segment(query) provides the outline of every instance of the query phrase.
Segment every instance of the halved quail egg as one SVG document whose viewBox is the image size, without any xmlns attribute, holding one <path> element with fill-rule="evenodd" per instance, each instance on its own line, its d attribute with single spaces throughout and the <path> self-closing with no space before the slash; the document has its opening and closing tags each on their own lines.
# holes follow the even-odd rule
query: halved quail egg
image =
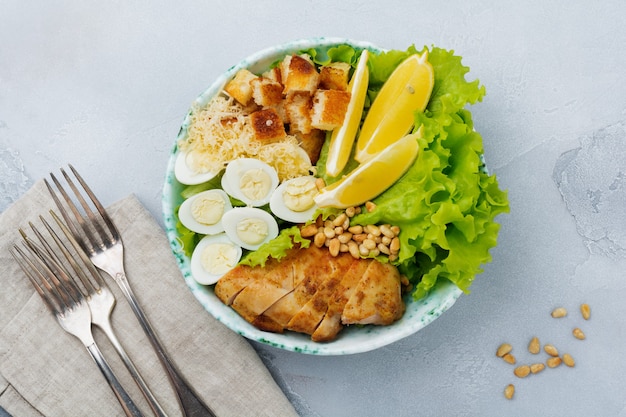
<svg viewBox="0 0 626 417">
<path fill-rule="evenodd" d="M 216 234 L 224 231 L 222 220 L 224 213 L 232 209 L 232 205 L 228 196 L 225 192 L 219 189 L 211 189 L 194 195 L 183 202 L 179 209 L 178 216 L 183 226 L 194 232 L 207 235 L 210 234 Z"/>
<path fill-rule="evenodd" d="M 224 232 L 219 234 L 206 236 L 201 239 L 192 253 L 190 267 L 194 280 L 203 285 L 210 285 L 214 284 L 225 274 L 237 265 L 242 255 L 242 249 L 236 244 L 231 241 Z"/>
<path fill-rule="evenodd" d="M 279 181 L 277 173 L 275 169 L 269 165 L 259 160 L 252 158 L 242 158 L 231 161 L 227 166 L 225 172 L 222 178 L 222 188 L 230 195 L 243 202 L 248 206 L 259 207 L 268 203 L 271 195 L 278 185 Z"/>
<path fill-rule="evenodd" d="M 222 221 L 226 235 L 235 243 L 248 250 L 255 250 L 265 243 L 275 238 L 278 234 L 278 225 L 274 217 L 265 211 L 258 208 L 250 207 L 239 207 L 231 210 L 224 214 Z"/>
<path fill-rule="evenodd" d="M 198 158 L 196 152 L 187 152 L 179 151 L 175 161 L 174 172 L 176 178 L 180 183 L 188 185 L 194 185 L 203 183 L 208 181 L 215 177 L 220 172 L 204 171 L 199 171 L 193 168 L 197 163 L 194 162 L 194 158 Z"/>
<path fill-rule="evenodd" d="M 286 181 L 279 185 L 273 194 L 270 200 L 270 209 L 275 216 L 283 220 L 295 223 L 304 223 L 312 218 L 317 208 L 314 198 L 319 192 L 315 183 L 315 177 L 311 176 L 303 176 L 294 178 Z"/>
</svg>

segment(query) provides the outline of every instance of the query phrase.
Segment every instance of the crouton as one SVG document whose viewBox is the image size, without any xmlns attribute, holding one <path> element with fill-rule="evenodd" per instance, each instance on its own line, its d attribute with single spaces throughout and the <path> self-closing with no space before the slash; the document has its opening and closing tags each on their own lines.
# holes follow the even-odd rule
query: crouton
<svg viewBox="0 0 626 417">
<path fill-rule="evenodd" d="M 283 88 L 281 84 L 275 81 L 262 77 L 256 77 L 251 80 L 250 84 L 252 91 L 252 98 L 256 104 L 262 107 L 267 107 L 275 105 L 282 101 L 282 92 Z"/>
<path fill-rule="evenodd" d="M 228 82 L 224 88 L 225 92 L 243 105 L 246 106 L 252 97 L 252 89 L 249 82 L 257 76 L 246 69 L 241 69 L 236 74 L 234 78 Z"/>
<path fill-rule="evenodd" d="M 326 132 L 318 129 L 312 129 L 310 133 L 306 134 L 299 132 L 294 132 L 294 136 L 298 139 L 300 147 L 304 149 L 312 163 L 314 166 L 316 164 L 319 158 L 322 147 L 325 141 L 326 136 Z"/>
<path fill-rule="evenodd" d="M 346 91 L 348 86 L 348 79 L 351 66 L 349 64 L 342 62 L 334 62 L 320 68 L 320 78 L 319 89 L 336 90 Z"/>
<path fill-rule="evenodd" d="M 332 130 L 342 125 L 351 96 L 349 92 L 334 90 L 317 90 L 314 95 L 313 100 L 313 104 L 311 114 L 311 127 L 324 130 Z"/>
<path fill-rule="evenodd" d="M 281 67 L 282 66 L 278 65 L 262 74 L 263 77 L 282 84 Z"/>
<path fill-rule="evenodd" d="M 279 140 L 286 136 L 286 131 L 283 123 L 276 111 L 272 109 L 261 109 L 250 114 L 250 120 L 254 133 L 255 139 L 265 142 L 271 142 Z"/>
<path fill-rule="evenodd" d="M 313 63 L 301 56 L 295 55 L 285 57 L 281 71 L 282 82 L 284 86 L 284 91 L 282 92 L 286 95 L 293 92 L 305 91 L 312 93 L 317 89 L 319 82 L 319 74 Z"/>
<path fill-rule="evenodd" d="M 290 130 L 301 132 L 306 134 L 311 132 L 311 95 L 307 92 L 291 92 L 285 99 L 284 105 L 290 125 Z"/>
</svg>

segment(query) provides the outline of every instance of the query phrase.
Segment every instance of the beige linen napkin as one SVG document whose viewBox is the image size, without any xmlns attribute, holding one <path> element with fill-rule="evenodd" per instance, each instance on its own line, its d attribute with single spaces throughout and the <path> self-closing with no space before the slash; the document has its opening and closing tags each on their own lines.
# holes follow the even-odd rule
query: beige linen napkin
<svg viewBox="0 0 626 417">
<path fill-rule="evenodd" d="M 295 411 L 249 343 L 214 319 L 203 309 L 187 288 L 162 230 L 147 211 L 133 195 L 111 205 L 108 210 L 118 227 L 125 245 L 125 263 L 129 282 L 166 350 L 187 380 L 219 416 L 296 416 Z M 122 416 L 123 412 L 98 369 L 78 339 L 64 332 L 56 322 L 8 252 L 8 248 L 19 240 L 18 227 L 28 227 L 28 221 L 41 225 L 37 217 L 42 214 L 50 221 L 48 212 L 54 205 L 43 183 L 39 181 L 18 201 L 0 216 L 0 406 L 15 416 Z M 113 325 L 122 343 L 167 413 L 172 417 L 180 414 L 176 399 L 163 370 L 129 306 L 114 281 L 104 276 L 118 301 L 113 314 Z M 102 333 L 96 330 L 95 335 L 98 344 L 124 386 L 146 415 L 151 415 L 145 401 L 112 347 Z"/>
</svg>

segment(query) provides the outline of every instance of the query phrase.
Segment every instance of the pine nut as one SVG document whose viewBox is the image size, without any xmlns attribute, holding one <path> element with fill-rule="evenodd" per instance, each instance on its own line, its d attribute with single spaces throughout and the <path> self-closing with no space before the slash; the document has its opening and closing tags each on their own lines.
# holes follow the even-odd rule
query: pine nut
<svg viewBox="0 0 626 417">
<path fill-rule="evenodd" d="M 329 247 L 329 251 L 331 255 L 331 256 L 335 257 L 336 256 L 339 254 L 340 244 L 339 240 L 336 238 L 334 238 L 330 240 Z"/>
<path fill-rule="evenodd" d="M 347 219 L 347 215 L 344 213 L 342 213 L 333 220 L 333 225 L 336 226 L 341 226 L 346 219 Z"/>
<path fill-rule="evenodd" d="M 369 251 L 374 250 L 377 246 L 375 242 L 375 241 L 369 239 L 365 239 L 362 243 Z"/>
<path fill-rule="evenodd" d="M 320 248 L 325 245 L 324 244 L 326 240 L 326 237 L 323 232 L 321 233 L 317 233 L 314 238 L 314 245 L 319 248 Z"/>
<path fill-rule="evenodd" d="M 538 338 L 537 337 L 533 337 L 530 342 L 528 346 L 528 349 L 530 353 L 534 354 L 538 354 L 540 351 L 540 343 Z"/>
<path fill-rule="evenodd" d="M 359 225 L 355 225 L 348 228 L 348 231 L 353 234 L 359 234 L 363 233 L 363 226 Z"/>
<path fill-rule="evenodd" d="M 380 252 L 377 247 L 369 252 L 368 256 L 372 257 L 376 257 L 380 255 Z"/>
<path fill-rule="evenodd" d="M 347 217 L 351 218 L 355 216 L 356 212 L 355 208 L 353 207 L 348 207 L 345 211 Z"/>
<path fill-rule="evenodd" d="M 504 394 L 505 398 L 510 400 L 513 398 L 515 390 L 515 388 L 513 384 L 509 384 L 505 387 Z"/>
<path fill-rule="evenodd" d="M 344 243 L 340 243 L 340 246 L 339 251 L 342 253 L 348 252 L 349 250 L 348 245 Z"/>
<path fill-rule="evenodd" d="M 585 320 L 589 320 L 590 316 L 590 309 L 589 305 L 585 303 L 586 304 L 581 304 L 580 309 L 582 316 Z"/>
<path fill-rule="evenodd" d="M 507 353 L 502 357 L 504 361 L 510 364 L 516 364 L 516 360 L 515 356 L 510 353 Z"/>
<path fill-rule="evenodd" d="M 391 242 L 390 245 L 390 249 L 392 253 L 394 252 L 398 252 L 400 248 L 400 241 L 398 237 L 394 237 Z"/>
<path fill-rule="evenodd" d="M 375 225 L 369 225 L 367 226 L 366 227 L 366 231 L 374 236 L 379 236 L 381 235 L 381 231 L 379 227 Z"/>
<path fill-rule="evenodd" d="M 307 237 L 313 237 L 317 233 L 318 229 L 317 225 L 313 224 L 309 224 L 307 225 L 302 227 L 300 231 L 301 236 L 306 238 Z"/>
<path fill-rule="evenodd" d="M 379 243 L 377 246 L 378 250 L 382 253 L 386 255 L 389 255 L 390 253 L 390 251 L 388 247 L 382 243 Z"/>
<path fill-rule="evenodd" d="M 338 226 L 333 229 L 336 236 L 341 234 L 345 231 L 344 230 L 342 227 Z"/>
<path fill-rule="evenodd" d="M 502 357 L 512 351 L 512 347 L 511 345 L 507 343 L 502 343 L 498 348 L 496 352 L 496 356 L 498 357 Z"/>
<path fill-rule="evenodd" d="M 390 238 L 394 238 L 395 236 L 395 234 L 391 229 L 389 225 L 381 225 L 380 228 L 381 233 L 385 236 Z"/>
<path fill-rule="evenodd" d="M 561 358 L 557 356 L 558 357 L 551 357 L 547 359 L 546 363 L 548 367 L 553 368 L 557 367 L 562 363 L 562 359 Z"/>
<path fill-rule="evenodd" d="M 530 371 L 530 367 L 527 365 L 521 365 L 514 369 L 514 373 L 517 377 L 522 378 L 523 378 L 529 375 Z"/>
<path fill-rule="evenodd" d="M 391 231 L 396 235 L 394 236 L 398 236 L 400 232 L 400 227 L 398 226 L 392 226 L 390 227 Z"/>
<path fill-rule="evenodd" d="M 352 240 L 352 234 L 348 232 L 344 232 L 339 235 L 338 236 L 339 241 L 343 244 L 345 244 Z"/>
<path fill-rule="evenodd" d="M 580 340 L 584 340 L 586 337 L 582 330 L 579 328 L 574 328 L 572 334 L 573 332 L 574 337 L 575 337 Z"/>
<path fill-rule="evenodd" d="M 367 212 L 371 212 L 375 210 L 376 208 L 376 207 L 375 203 L 369 201 L 365 203 L 365 207 L 367 211 Z"/>
<path fill-rule="evenodd" d="M 544 351 L 551 356 L 556 357 L 558 356 L 558 351 L 554 346 L 550 344 L 546 344 L 544 347 Z"/>
<path fill-rule="evenodd" d="M 366 238 L 367 240 L 367 234 L 363 233 L 359 233 L 361 234 L 353 234 L 353 240 L 358 243 L 362 243 Z"/>
<path fill-rule="evenodd" d="M 554 309 L 551 314 L 553 318 L 561 318 L 566 316 L 567 315 L 567 311 L 565 308 L 561 307 Z"/>
<path fill-rule="evenodd" d="M 565 353 L 562 358 L 563 363 L 569 367 L 573 367 L 575 366 L 575 362 L 571 355 L 567 353 Z"/>
<path fill-rule="evenodd" d="M 370 251 L 362 244 L 360 244 L 359 247 L 359 253 L 363 256 L 368 256 Z"/>
<path fill-rule="evenodd" d="M 324 188 L 325 187 L 325 183 L 323 179 L 318 177 L 315 181 L 315 184 L 318 190 L 320 190 Z"/>
<path fill-rule="evenodd" d="M 545 369 L 545 365 L 542 363 L 535 363 L 531 365 L 530 366 L 531 373 L 535 374 L 540 372 L 544 370 Z"/>
<path fill-rule="evenodd" d="M 381 244 L 382 243 L 387 246 L 389 246 L 392 238 L 386 237 L 388 236 L 383 236 L 381 240 Z"/>
<path fill-rule="evenodd" d="M 358 245 L 357 243 L 353 241 L 349 241 L 347 245 L 348 245 L 348 249 L 351 255 L 356 259 L 360 259 L 360 254 L 359 250 Z"/>
<path fill-rule="evenodd" d="M 327 238 L 331 239 L 331 238 L 335 237 L 335 232 L 333 228 L 328 227 L 324 227 L 324 228 L 323 232 L 326 237 Z"/>
</svg>

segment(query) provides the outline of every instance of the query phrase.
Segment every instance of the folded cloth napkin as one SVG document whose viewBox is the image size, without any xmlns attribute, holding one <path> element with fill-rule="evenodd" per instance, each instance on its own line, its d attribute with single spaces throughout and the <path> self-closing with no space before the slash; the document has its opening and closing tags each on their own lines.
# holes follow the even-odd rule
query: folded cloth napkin
<svg viewBox="0 0 626 417">
<path fill-rule="evenodd" d="M 249 343 L 214 319 L 205 311 L 188 290 L 169 247 L 165 234 L 149 213 L 133 195 L 117 202 L 107 209 L 117 226 L 125 245 L 125 265 L 130 284 L 163 345 L 181 373 L 218 416 L 297 416 L 296 412 Z M 112 392 L 80 341 L 62 330 L 8 251 L 9 247 L 20 240 L 18 226 L 28 230 L 28 222 L 41 226 L 39 214 L 51 222 L 48 210 L 56 208 L 43 182 L 39 181 L 19 200 L 0 216 L 0 407 L 15 416 L 123 416 L 122 411 Z M 115 283 L 105 274 L 105 279 L 118 300 L 113 315 L 113 326 L 131 358 L 167 413 L 172 416 L 181 415 L 176 398 L 161 365 L 128 304 Z M 97 342 L 123 385 L 147 416 L 151 411 L 115 351 L 103 334 L 96 329 L 94 333 Z"/>
</svg>

